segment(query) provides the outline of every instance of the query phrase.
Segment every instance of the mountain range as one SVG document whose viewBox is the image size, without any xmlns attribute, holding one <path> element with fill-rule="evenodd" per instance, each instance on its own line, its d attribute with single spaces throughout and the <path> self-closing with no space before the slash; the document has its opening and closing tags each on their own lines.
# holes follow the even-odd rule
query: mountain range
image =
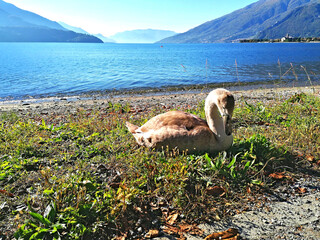
<svg viewBox="0 0 320 240">
<path fill-rule="evenodd" d="M 280 38 L 288 34 L 294 37 L 315 37 L 319 36 L 320 30 L 320 5 L 319 0 L 260 0 L 243 8 L 221 17 L 200 25 L 188 31 L 159 41 L 161 43 L 203 43 L 226 42 L 231 42 L 238 41 L 242 39 L 265 38 Z"/>
<path fill-rule="evenodd" d="M 149 29 L 144 29 L 121 32 L 110 37 L 106 37 L 100 34 L 93 35 L 80 28 L 74 27 L 64 23 L 52 21 L 34 13 L 23 10 L 2 0 L 0 0 L 0 42 L 6 41 L 9 42 L 100 42 L 135 43 L 203 43 L 226 42 L 236 42 L 243 39 L 272 39 L 281 38 L 287 35 L 294 37 L 320 37 L 320 0 L 260 0 L 243 8 L 221 17 L 207 22 L 187 31 L 188 32 L 178 34 L 172 31 Z"/>
<path fill-rule="evenodd" d="M 93 42 L 98 43 L 103 42 L 98 38 L 88 34 L 83 34 L 68 30 L 55 21 L 52 21 L 34 13 L 20 9 L 12 4 L 8 3 L 4 1 L 0 0 L 0 42 Z"/>
<path fill-rule="evenodd" d="M 134 30 L 121 32 L 109 37 L 112 39 L 116 42 L 119 43 L 154 43 L 164 38 L 166 38 L 178 34 L 175 32 L 166 30 L 150 29 L 136 29 L 138 30 Z"/>
<path fill-rule="evenodd" d="M 58 23 L 66 29 L 71 30 L 69 31 L 73 31 L 77 33 L 87 34 L 91 34 L 89 33 L 81 28 L 72 26 L 66 23 L 59 21 Z M 97 33 L 99 34 L 92 34 L 94 36 L 100 39 L 105 43 L 112 43 L 116 42 L 114 40 L 104 36 L 104 35 Z"/>
<path fill-rule="evenodd" d="M 132 30 L 116 33 L 116 34 L 109 37 L 105 37 L 104 35 L 100 34 L 92 34 L 102 40 L 103 42 L 108 43 L 153 43 L 158 41 L 164 38 L 177 34 L 176 32 L 164 30 L 152 29 L 142 29 L 138 30 Z M 88 34 L 90 34 L 81 28 L 72 26 L 63 22 L 59 22 L 59 24 L 65 28 L 78 33 Z"/>
</svg>

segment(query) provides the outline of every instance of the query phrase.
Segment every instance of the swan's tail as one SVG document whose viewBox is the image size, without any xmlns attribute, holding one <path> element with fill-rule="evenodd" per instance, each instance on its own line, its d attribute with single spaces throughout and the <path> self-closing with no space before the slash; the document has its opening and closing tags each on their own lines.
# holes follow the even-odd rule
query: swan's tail
<svg viewBox="0 0 320 240">
<path fill-rule="evenodd" d="M 126 125 L 129 131 L 132 133 L 138 144 L 142 146 L 153 147 L 153 143 L 152 145 L 151 140 L 150 134 L 149 132 L 145 133 L 141 132 L 141 131 L 138 126 L 135 125 L 128 122 L 126 122 Z"/>
<path fill-rule="evenodd" d="M 136 134 L 136 131 L 139 127 L 129 122 L 126 122 L 126 126 L 130 132 L 134 134 L 135 132 Z"/>
</svg>

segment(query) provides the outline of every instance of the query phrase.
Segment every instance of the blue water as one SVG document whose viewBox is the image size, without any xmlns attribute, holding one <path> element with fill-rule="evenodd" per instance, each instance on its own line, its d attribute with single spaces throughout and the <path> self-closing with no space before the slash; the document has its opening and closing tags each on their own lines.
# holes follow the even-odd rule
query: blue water
<svg viewBox="0 0 320 240">
<path fill-rule="evenodd" d="M 117 90 L 143 88 L 156 88 L 166 86 L 231 82 L 238 82 L 276 80 L 290 68 L 292 64 L 299 81 L 306 81 L 307 75 L 300 65 L 305 66 L 311 80 L 319 80 L 320 72 L 320 43 L 243 44 L 166 44 L 162 46 L 158 44 L 85 44 L 63 43 L 0 43 L 0 100 L 23 98 L 27 96 L 54 96 L 58 94 L 67 95 L 85 93 L 93 91 Z M 291 70 L 282 79 L 296 80 Z"/>
</svg>

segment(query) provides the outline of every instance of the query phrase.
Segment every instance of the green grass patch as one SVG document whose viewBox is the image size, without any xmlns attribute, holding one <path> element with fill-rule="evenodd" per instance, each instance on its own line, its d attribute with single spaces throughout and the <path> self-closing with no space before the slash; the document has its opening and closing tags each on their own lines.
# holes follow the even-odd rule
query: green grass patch
<svg viewBox="0 0 320 240">
<path fill-rule="evenodd" d="M 111 104 L 102 109 L 80 110 L 76 114 L 20 117 L 12 113 L 3 114 L 0 118 L 0 194 L 0 202 L 4 204 L 0 211 L 0 230 L 7 231 L 8 236 L 24 239 L 94 239 L 98 236 L 107 239 L 126 232 L 128 236 L 138 233 L 142 236 L 150 229 L 158 229 L 169 212 L 180 212 L 180 220 L 191 222 L 216 220 L 240 210 L 249 198 L 272 188 L 276 180 L 268 176 L 272 173 L 285 171 L 293 177 L 303 169 L 318 171 L 317 161 L 320 157 L 320 99 L 311 95 L 300 94 L 287 99 L 277 99 L 268 103 L 258 102 L 249 103 L 239 98 L 234 114 L 234 146 L 227 151 L 218 153 L 214 156 L 204 155 L 184 155 L 174 151 L 165 151 L 159 152 L 137 146 L 132 136 L 126 129 L 124 124 L 127 120 L 140 124 L 155 115 L 164 111 L 161 107 L 156 107 L 149 112 L 142 112 L 138 115 L 132 115 L 129 105 Z M 181 109 L 204 117 L 203 103 L 188 109 Z M 313 156 L 313 163 L 307 160 L 307 156 Z M 214 192 L 215 187 L 219 187 L 220 192 Z"/>
</svg>

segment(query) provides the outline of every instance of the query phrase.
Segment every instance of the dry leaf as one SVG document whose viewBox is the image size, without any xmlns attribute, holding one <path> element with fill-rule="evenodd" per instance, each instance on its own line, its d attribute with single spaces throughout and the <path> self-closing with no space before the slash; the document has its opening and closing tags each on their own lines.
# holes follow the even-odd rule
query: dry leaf
<svg viewBox="0 0 320 240">
<path fill-rule="evenodd" d="M 270 176 L 268 177 L 272 177 L 271 178 L 280 180 L 284 178 L 285 176 L 284 172 L 276 172 L 268 175 Z"/>
<path fill-rule="evenodd" d="M 180 235 L 180 237 L 179 239 L 183 238 L 183 234 L 186 233 L 188 233 L 194 235 L 199 235 L 203 234 L 203 231 L 195 225 L 184 224 L 180 224 L 179 227 L 175 227 L 170 225 L 165 225 L 163 228 L 163 232 L 164 232 L 170 235 Z"/>
<path fill-rule="evenodd" d="M 204 239 L 206 240 L 216 240 L 220 239 L 231 240 L 236 240 L 240 237 L 238 229 L 231 228 L 225 231 L 211 234 Z"/>
<path fill-rule="evenodd" d="M 298 193 L 306 193 L 307 191 L 307 189 L 305 188 L 298 187 L 297 190 Z"/>
<path fill-rule="evenodd" d="M 181 232 L 188 233 L 192 235 L 202 235 L 203 233 L 203 232 L 200 228 L 195 225 L 184 224 L 180 224 L 182 225 L 179 225 L 180 229 Z"/>
<path fill-rule="evenodd" d="M 135 210 L 140 213 L 143 213 L 142 209 L 139 207 L 134 207 Z"/>
<path fill-rule="evenodd" d="M 295 151 L 298 157 L 303 157 L 303 153 L 300 151 L 297 150 Z"/>
<path fill-rule="evenodd" d="M 15 196 L 11 193 L 5 190 L 0 189 L 0 193 L 4 194 L 10 197 L 14 197 Z"/>
<path fill-rule="evenodd" d="M 311 155 L 307 155 L 309 156 L 306 156 L 306 158 L 309 162 L 313 162 L 315 159 L 315 157 Z"/>
<path fill-rule="evenodd" d="M 160 234 L 159 230 L 150 230 L 145 236 L 145 238 L 151 238 L 158 237 Z"/>
<path fill-rule="evenodd" d="M 174 227 L 169 225 L 167 225 L 163 227 L 163 232 L 164 232 L 170 235 L 174 234 L 178 234 L 180 229 L 178 227 Z"/>
<path fill-rule="evenodd" d="M 179 215 L 180 214 L 176 213 L 171 215 L 167 218 L 167 222 L 169 225 L 173 225 L 176 221 Z"/>
<path fill-rule="evenodd" d="M 125 236 L 119 236 L 114 239 L 118 240 L 126 240 L 127 236 L 127 234 L 123 235 Z"/>
<path fill-rule="evenodd" d="M 214 187 L 210 187 L 206 189 L 207 194 L 214 196 L 221 196 L 226 192 L 224 188 L 220 186 L 212 186 Z"/>
</svg>

